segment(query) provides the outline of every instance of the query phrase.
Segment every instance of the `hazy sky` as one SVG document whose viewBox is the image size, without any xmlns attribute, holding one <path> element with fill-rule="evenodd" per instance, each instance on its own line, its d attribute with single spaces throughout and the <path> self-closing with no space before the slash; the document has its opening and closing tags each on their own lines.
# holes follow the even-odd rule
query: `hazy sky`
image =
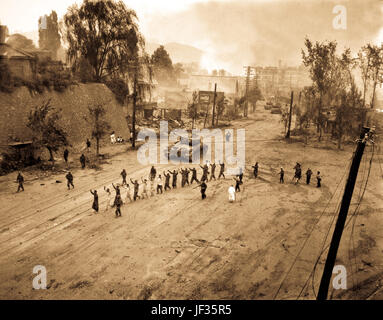
<svg viewBox="0 0 383 320">
<path fill-rule="evenodd" d="M 234 73 L 240 73 L 243 65 L 277 65 L 279 58 L 286 65 L 298 65 L 301 61 L 301 50 L 305 36 L 315 40 L 337 40 L 340 50 L 346 46 L 356 51 L 365 43 L 383 41 L 383 1 L 377 0 L 240 0 L 233 1 L 224 0 L 124 0 L 127 6 L 135 10 L 138 14 L 140 30 L 148 41 L 164 44 L 168 42 L 177 42 L 192 45 L 204 51 L 202 66 L 208 69 L 217 68 L 224 68 Z M 60 18 L 65 14 L 67 7 L 76 2 L 81 4 L 82 0 L 0 0 L 0 22 L 8 26 L 11 33 L 37 30 L 38 17 L 55 10 Z M 335 16 L 332 9 L 340 3 L 347 8 L 347 30 L 334 30 L 332 22 Z"/>
</svg>

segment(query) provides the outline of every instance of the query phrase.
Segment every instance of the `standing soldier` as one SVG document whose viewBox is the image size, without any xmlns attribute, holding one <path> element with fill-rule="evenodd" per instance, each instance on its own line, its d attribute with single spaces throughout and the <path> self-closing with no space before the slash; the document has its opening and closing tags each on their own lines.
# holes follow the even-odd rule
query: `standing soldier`
<svg viewBox="0 0 383 320">
<path fill-rule="evenodd" d="M 107 211 L 109 209 L 111 201 L 112 195 L 109 188 L 106 188 L 104 185 L 104 190 L 106 191 L 107 195 L 107 201 L 105 211 Z"/>
<path fill-rule="evenodd" d="M 168 188 L 169 190 L 171 189 L 170 186 L 170 174 L 165 172 L 164 170 L 163 174 L 165 178 L 165 185 L 164 190 L 165 192 Z"/>
<path fill-rule="evenodd" d="M 159 194 L 159 190 L 162 195 L 163 192 L 162 179 L 161 175 L 159 175 L 157 181 L 157 194 Z"/>
<path fill-rule="evenodd" d="M 142 191 L 141 193 L 143 200 L 145 195 L 146 195 L 146 198 L 149 198 L 147 191 L 147 179 L 143 179 L 141 176 L 142 186 Z"/>
<path fill-rule="evenodd" d="M 240 192 L 240 186 L 241 182 L 239 176 L 236 177 L 232 179 L 234 179 L 236 183 L 235 188 L 235 192 Z"/>
<path fill-rule="evenodd" d="M 86 144 L 87 150 L 89 153 L 90 151 L 91 143 L 89 139 L 87 138 Z"/>
<path fill-rule="evenodd" d="M 199 180 L 197 178 L 197 172 L 196 168 L 191 168 L 192 176 L 190 183 L 191 184 L 194 182 L 192 181 L 197 181 L 195 182 L 199 183 Z"/>
<path fill-rule="evenodd" d="M 297 184 L 301 178 L 301 167 L 300 163 L 297 162 L 295 168 L 294 166 L 295 172 L 295 174 L 293 179 L 297 179 L 296 180 L 295 184 Z"/>
<path fill-rule="evenodd" d="M 210 182 L 214 177 L 214 180 L 216 180 L 215 173 L 216 164 L 214 163 L 212 164 L 211 165 L 211 173 Z"/>
<path fill-rule="evenodd" d="M 235 181 L 235 192 L 241 192 L 241 188 L 240 190 L 239 186 L 241 183 L 241 181 L 238 176 L 232 179 L 236 180 Z"/>
<path fill-rule="evenodd" d="M 80 157 L 80 161 L 82 169 L 86 168 L 85 167 L 85 162 L 86 160 L 84 155 L 83 153 Z"/>
<path fill-rule="evenodd" d="M 282 167 L 280 169 L 280 174 L 279 172 L 280 176 L 280 183 L 284 183 L 284 171 Z"/>
<path fill-rule="evenodd" d="M 72 188 L 74 188 L 73 179 L 73 174 L 72 176 L 71 172 L 69 172 L 66 174 L 67 184 L 68 190 L 70 190 L 70 186 L 72 186 Z"/>
<path fill-rule="evenodd" d="M 317 181 L 317 188 L 320 188 L 321 187 L 321 183 L 322 177 L 321 179 L 320 171 L 317 171 L 317 177 L 316 175 Z"/>
<path fill-rule="evenodd" d="M 156 175 L 156 168 L 155 170 L 154 166 L 152 166 L 150 172 L 150 180 L 153 181 L 155 179 Z"/>
<path fill-rule="evenodd" d="M 206 192 L 207 186 L 205 182 L 203 180 L 202 183 L 199 185 L 201 189 L 201 195 L 203 201 L 206 197 Z"/>
<path fill-rule="evenodd" d="M 243 171 L 241 166 L 240 168 L 240 172 L 238 176 L 240 183 L 241 184 L 243 184 Z"/>
<path fill-rule="evenodd" d="M 220 163 L 219 161 L 220 168 L 220 172 L 218 178 L 219 180 L 222 175 L 225 180 L 224 170 L 225 166 L 225 165 L 224 163 Z"/>
<path fill-rule="evenodd" d="M 138 194 L 139 188 L 139 184 L 137 180 L 136 179 L 133 183 L 132 179 L 130 179 L 131 182 L 134 186 L 134 192 L 133 199 L 135 202 L 138 197 L 140 200 L 140 196 Z"/>
<path fill-rule="evenodd" d="M 313 173 L 309 167 L 308 170 L 306 172 L 306 184 L 309 185 L 310 183 L 311 177 Z"/>
<path fill-rule="evenodd" d="M 126 185 L 127 184 L 126 180 L 127 174 L 125 170 L 124 168 L 120 174 L 121 175 L 123 180 L 122 181 L 122 185 Z"/>
<path fill-rule="evenodd" d="M 120 195 L 117 195 L 115 199 L 114 204 L 116 206 L 116 210 L 115 213 L 116 217 L 121 217 L 121 206 L 123 203 Z"/>
<path fill-rule="evenodd" d="M 21 173 L 20 171 L 17 176 L 16 182 L 17 180 L 18 184 L 18 187 L 17 192 L 20 192 L 20 190 L 24 191 L 23 182 L 24 184 L 24 178 Z"/>
<path fill-rule="evenodd" d="M 67 148 L 65 149 L 63 154 L 65 163 L 68 164 L 68 160 L 69 152 Z"/>
<path fill-rule="evenodd" d="M 98 198 L 97 190 L 94 190 L 93 193 L 91 189 L 90 192 L 94 197 L 93 203 L 92 205 L 92 209 L 96 212 L 94 213 L 98 213 L 99 209 Z"/>
<path fill-rule="evenodd" d="M 251 167 L 254 169 L 253 174 L 254 174 L 254 178 L 257 178 L 258 172 L 258 162 L 256 162 L 254 166 Z"/>
<path fill-rule="evenodd" d="M 168 172 L 172 174 L 172 187 L 173 189 L 177 187 L 177 180 L 178 170 L 176 171 L 177 170 L 173 170 L 173 172 L 169 171 Z"/>
</svg>

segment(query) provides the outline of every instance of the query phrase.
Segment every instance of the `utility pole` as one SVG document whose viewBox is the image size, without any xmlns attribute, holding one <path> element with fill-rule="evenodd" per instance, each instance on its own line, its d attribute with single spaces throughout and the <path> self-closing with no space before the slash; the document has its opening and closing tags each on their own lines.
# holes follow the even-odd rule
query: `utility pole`
<svg viewBox="0 0 383 320">
<path fill-rule="evenodd" d="M 290 138 L 291 121 L 292 117 L 292 113 L 293 97 L 293 93 L 295 92 L 291 91 L 291 95 L 290 108 L 289 115 L 288 130 L 285 137 L 286 139 Z"/>
<path fill-rule="evenodd" d="M 132 148 L 135 148 L 136 130 L 135 131 L 136 113 L 137 94 L 137 70 L 135 69 L 134 77 L 133 96 L 133 103 L 132 122 Z"/>
<path fill-rule="evenodd" d="M 212 127 L 214 127 L 215 110 L 216 98 L 217 83 L 215 83 L 214 91 L 213 104 L 212 119 Z"/>
<path fill-rule="evenodd" d="M 247 66 L 246 80 L 245 95 L 244 115 L 244 117 L 247 117 L 248 105 L 248 92 L 249 88 L 250 76 L 251 67 L 249 66 Z"/>
<path fill-rule="evenodd" d="M 318 293 L 317 300 L 326 300 L 327 298 L 329 285 L 331 278 L 342 234 L 346 220 L 355 184 L 357 177 L 360 164 L 363 154 L 370 129 L 366 127 L 363 127 L 357 145 L 354 157 L 352 161 L 348 178 L 345 188 L 339 213 L 332 238 L 325 265 L 322 276 Z"/>
</svg>

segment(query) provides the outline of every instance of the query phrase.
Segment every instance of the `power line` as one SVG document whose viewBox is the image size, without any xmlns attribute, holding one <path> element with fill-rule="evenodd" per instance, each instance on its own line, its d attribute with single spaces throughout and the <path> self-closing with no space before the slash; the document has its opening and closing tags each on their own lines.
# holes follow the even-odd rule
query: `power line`
<svg viewBox="0 0 383 320">
<path fill-rule="evenodd" d="M 315 223 L 314 223 L 312 228 L 308 236 L 305 240 L 301 248 L 295 258 L 291 266 L 282 281 L 278 289 L 273 298 L 273 300 L 275 300 L 287 277 L 290 273 L 294 266 L 298 258 L 305 247 L 314 230 L 316 225 L 317 225 L 327 209 L 334 196 L 344 177 L 347 172 L 347 169 L 346 169 L 335 190 L 330 199 L 327 203 L 323 211 L 320 215 Z"/>
</svg>

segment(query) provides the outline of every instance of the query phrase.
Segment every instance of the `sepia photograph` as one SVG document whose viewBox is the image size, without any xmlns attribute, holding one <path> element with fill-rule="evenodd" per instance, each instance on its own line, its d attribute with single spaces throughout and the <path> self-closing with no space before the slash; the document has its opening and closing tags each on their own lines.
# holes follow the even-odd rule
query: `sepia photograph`
<svg viewBox="0 0 383 320">
<path fill-rule="evenodd" d="M 235 301 L 383 300 L 383 165 L 383 0 L 0 0 L 0 300 L 103 300 L 148 301 L 146 315 L 162 317 L 234 316 Z"/>
</svg>

